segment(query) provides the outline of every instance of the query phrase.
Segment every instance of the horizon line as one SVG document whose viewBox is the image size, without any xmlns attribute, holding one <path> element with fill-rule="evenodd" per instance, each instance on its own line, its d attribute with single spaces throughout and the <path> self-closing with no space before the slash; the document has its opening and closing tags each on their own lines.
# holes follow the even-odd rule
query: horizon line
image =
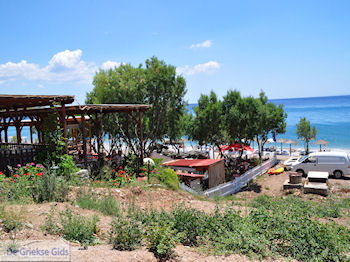
<svg viewBox="0 0 350 262">
<path fill-rule="evenodd" d="M 319 98 L 323 98 L 340 97 L 345 97 L 350 96 L 350 94 L 346 94 L 348 95 L 336 95 L 320 96 L 305 97 L 301 97 L 285 98 L 276 98 L 268 99 L 269 101 L 280 100 L 287 100 L 300 99 L 304 99 Z M 197 103 L 193 103 L 189 102 L 188 105 L 194 104 L 198 104 Z"/>
</svg>

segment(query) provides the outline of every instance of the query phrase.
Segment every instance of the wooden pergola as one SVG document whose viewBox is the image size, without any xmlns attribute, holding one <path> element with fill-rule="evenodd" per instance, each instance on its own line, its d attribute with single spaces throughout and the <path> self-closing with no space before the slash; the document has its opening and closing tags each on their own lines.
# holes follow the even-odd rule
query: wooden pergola
<svg viewBox="0 0 350 262">
<path fill-rule="evenodd" d="M 119 113 L 125 113 L 129 114 L 136 124 L 138 129 L 138 136 L 141 147 L 141 157 L 144 157 L 143 146 L 142 113 L 150 108 L 150 105 L 136 104 L 101 104 L 79 105 L 66 105 L 74 102 L 74 96 L 62 96 L 0 95 L 0 156 L 2 159 L 11 158 L 20 159 L 26 162 L 35 155 L 35 148 L 42 146 L 41 132 L 43 119 L 53 112 L 58 114 L 58 120 L 61 124 L 64 138 L 68 139 L 68 123 L 75 123 L 80 129 L 82 140 L 82 150 L 84 162 L 86 166 L 88 153 L 87 144 L 87 137 L 91 138 L 91 134 L 86 134 L 87 119 L 93 122 L 96 129 L 97 147 L 97 154 L 100 156 L 102 152 L 101 150 L 103 142 L 102 135 L 102 126 L 101 119 L 104 114 Z M 23 144 L 22 141 L 21 131 L 24 126 L 30 127 L 30 144 Z M 13 125 L 16 129 L 16 143 L 9 143 L 8 134 L 8 128 Z M 37 130 L 38 136 L 38 142 L 36 145 L 33 140 L 33 126 Z M 14 163 L 14 161 L 4 161 L 8 164 Z M 0 170 L 5 164 L 0 164 Z"/>
</svg>

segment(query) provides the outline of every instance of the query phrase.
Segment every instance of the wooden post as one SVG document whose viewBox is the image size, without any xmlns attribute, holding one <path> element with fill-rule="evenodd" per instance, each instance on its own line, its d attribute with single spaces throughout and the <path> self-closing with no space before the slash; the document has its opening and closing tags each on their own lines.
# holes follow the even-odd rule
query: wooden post
<svg viewBox="0 0 350 262">
<path fill-rule="evenodd" d="M 91 122 L 91 116 L 89 116 L 88 127 L 89 135 L 88 133 L 89 137 L 89 150 L 92 151 L 92 137 Z"/>
<path fill-rule="evenodd" d="M 33 126 L 31 124 L 30 129 L 30 143 L 33 144 L 33 129 L 32 131 Z"/>
<path fill-rule="evenodd" d="M 292 156 L 292 145 L 290 143 L 290 156 Z"/>
<path fill-rule="evenodd" d="M 68 131 L 67 126 L 66 111 L 65 104 L 62 104 L 61 108 L 62 108 L 61 114 L 63 129 L 63 136 L 65 144 L 65 150 L 67 154 L 68 152 Z"/>
<path fill-rule="evenodd" d="M 16 132 L 17 140 L 17 144 L 20 144 L 21 142 L 21 129 L 19 124 L 17 121 L 16 126 Z"/>
<path fill-rule="evenodd" d="M 97 152 L 99 159 L 100 159 L 102 152 L 101 153 L 102 136 L 102 127 L 101 118 L 97 113 L 95 114 L 96 122 L 95 120 L 97 135 Z"/>
<path fill-rule="evenodd" d="M 141 161 L 143 161 L 144 157 L 144 151 L 143 140 L 143 136 L 142 119 L 142 113 L 140 110 L 138 113 L 138 124 L 140 145 L 141 149 L 140 155 L 141 157 Z"/>
<path fill-rule="evenodd" d="M 62 108 L 61 115 L 62 117 L 63 131 L 64 138 L 67 139 L 68 135 L 67 125 L 66 112 L 65 105 L 63 104 L 61 108 Z"/>
<path fill-rule="evenodd" d="M 81 124 L 82 122 L 81 128 L 82 132 L 83 146 L 83 154 L 84 162 L 84 166 L 87 167 L 87 153 L 86 136 L 86 129 L 85 116 L 83 113 L 81 116 Z"/>
<path fill-rule="evenodd" d="M 4 137 L 5 143 L 8 143 L 8 127 L 7 125 L 4 129 Z"/>
</svg>

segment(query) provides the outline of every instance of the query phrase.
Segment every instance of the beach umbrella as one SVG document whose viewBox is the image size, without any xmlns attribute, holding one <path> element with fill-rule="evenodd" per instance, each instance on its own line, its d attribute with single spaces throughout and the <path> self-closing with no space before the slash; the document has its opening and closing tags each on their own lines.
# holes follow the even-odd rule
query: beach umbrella
<svg viewBox="0 0 350 262">
<path fill-rule="evenodd" d="M 281 143 L 281 153 L 283 149 L 282 146 L 283 142 L 284 143 L 288 144 L 288 139 L 285 139 L 281 138 L 276 141 L 279 143 Z"/>
<path fill-rule="evenodd" d="M 322 151 L 322 145 L 327 145 L 329 142 L 325 140 L 318 140 L 313 143 L 313 144 L 321 146 L 320 147 L 320 151 Z"/>
<path fill-rule="evenodd" d="M 286 140 L 285 144 L 286 143 L 290 145 L 290 156 L 292 152 L 292 144 L 296 145 L 299 143 L 295 140 Z"/>
</svg>

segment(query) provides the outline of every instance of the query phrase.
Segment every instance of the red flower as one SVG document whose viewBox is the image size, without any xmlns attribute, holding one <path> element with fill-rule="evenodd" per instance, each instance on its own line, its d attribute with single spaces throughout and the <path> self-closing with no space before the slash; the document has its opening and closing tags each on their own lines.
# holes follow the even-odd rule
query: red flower
<svg viewBox="0 0 350 262">
<path fill-rule="evenodd" d="M 39 173 L 37 173 L 36 176 L 42 176 L 43 174 L 43 172 Z"/>
<path fill-rule="evenodd" d="M 116 186 L 119 184 L 115 183 L 112 185 Z"/>
<path fill-rule="evenodd" d="M 22 174 L 25 176 L 29 176 L 30 175 L 29 171 L 28 173 Z"/>
<path fill-rule="evenodd" d="M 16 174 L 14 175 L 12 176 L 16 178 L 17 178 L 21 177 L 20 176 Z"/>
<path fill-rule="evenodd" d="M 123 175 L 119 175 L 119 177 L 123 177 Z"/>
<path fill-rule="evenodd" d="M 4 175 L 3 174 L 0 170 L 0 175 Z"/>
<path fill-rule="evenodd" d="M 122 169 L 124 167 L 120 166 L 119 169 Z"/>
</svg>

